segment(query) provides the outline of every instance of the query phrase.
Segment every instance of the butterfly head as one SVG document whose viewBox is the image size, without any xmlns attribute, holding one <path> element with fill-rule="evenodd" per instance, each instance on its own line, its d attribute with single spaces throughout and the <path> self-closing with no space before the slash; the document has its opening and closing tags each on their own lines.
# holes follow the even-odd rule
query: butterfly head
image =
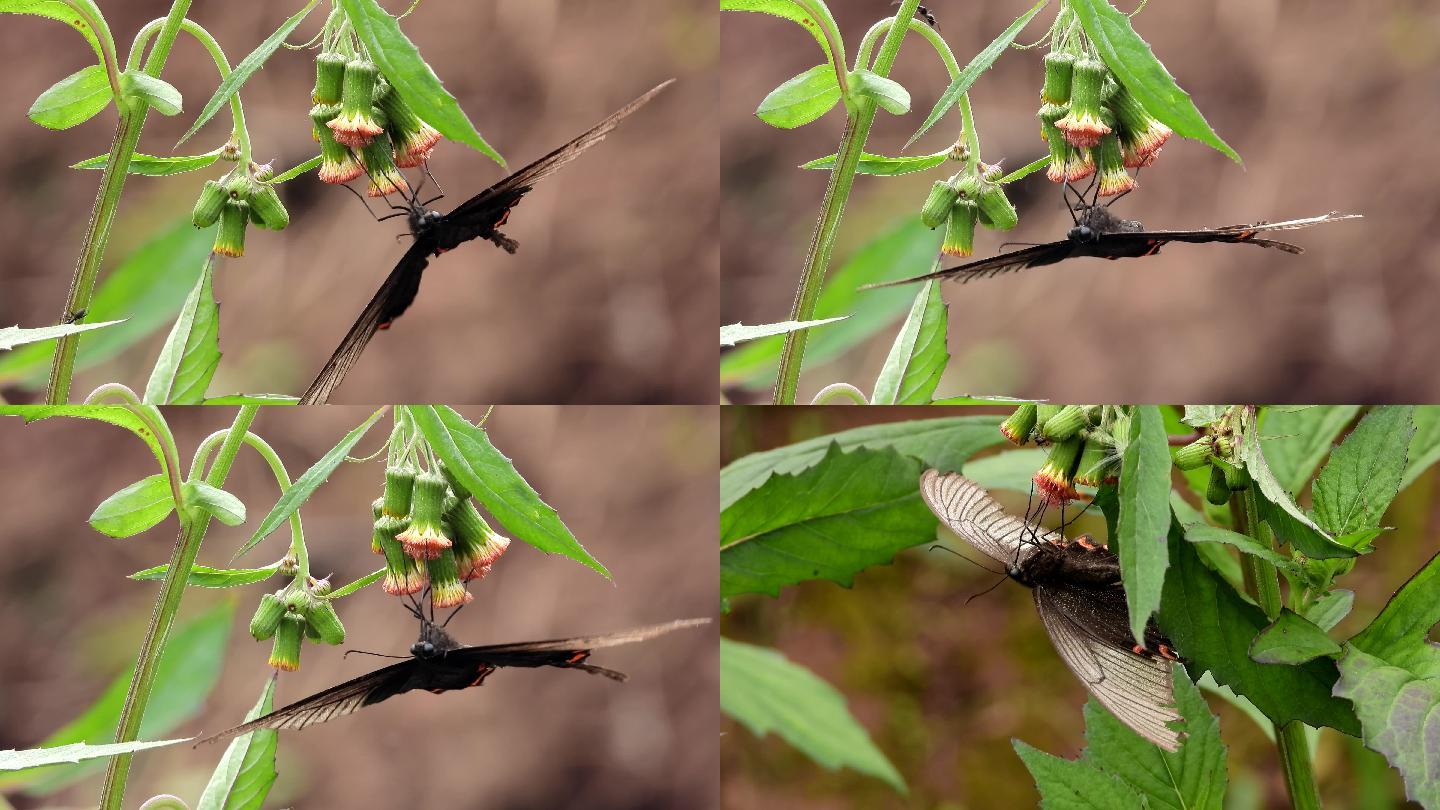
<svg viewBox="0 0 1440 810">
<path fill-rule="evenodd" d="M 408 217 L 410 228 L 413 234 L 419 235 L 432 229 L 444 216 L 439 212 L 416 204 L 411 207 Z"/>
<path fill-rule="evenodd" d="M 417 658 L 428 659 L 436 657 L 461 646 L 438 624 L 422 619 L 420 636 L 410 649 L 411 655 Z"/>
<path fill-rule="evenodd" d="M 1104 235 L 1117 233 L 1140 232 L 1144 228 L 1139 221 L 1126 220 L 1114 215 L 1106 205 L 1083 205 L 1075 210 L 1075 225 L 1066 236 L 1073 242 L 1094 243 Z"/>
</svg>

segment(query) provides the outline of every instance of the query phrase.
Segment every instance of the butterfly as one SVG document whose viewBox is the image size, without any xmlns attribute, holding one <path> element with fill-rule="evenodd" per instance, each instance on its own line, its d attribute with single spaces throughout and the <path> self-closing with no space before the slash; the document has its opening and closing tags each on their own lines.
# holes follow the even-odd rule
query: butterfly
<svg viewBox="0 0 1440 810">
<path fill-rule="evenodd" d="M 447 214 L 429 209 L 412 194 L 403 212 L 414 240 L 298 402 L 302 404 L 323 404 L 341 383 L 378 330 L 386 328 L 409 308 L 416 296 L 423 272 L 431 258 L 479 237 L 512 254 L 516 252 L 519 244 L 497 230 L 507 222 L 510 212 L 537 183 L 601 142 L 620 122 L 640 109 L 675 80 L 671 79 L 650 90 L 576 138 L 475 195 Z"/>
<path fill-rule="evenodd" d="M 1087 689 L 1114 716 L 1145 739 L 1171 752 L 1178 749 L 1183 734 L 1168 725 L 1182 719 L 1174 707 L 1171 661 L 1177 659 L 1170 642 L 1152 621 L 1146 626 L 1144 644 L 1137 644 L 1131 635 L 1118 558 L 1104 546 L 1094 545 L 1083 539 L 1067 543 L 1062 534 L 1046 530 L 1008 514 L 980 486 L 958 474 L 929 469 L 921 476 L 920 491 L 926 503 L 946 527 L 978 550 L 1006 566 L 1008 576 L 1032 590 L 1037 611 L 1059 656 Z"/>
<path fill-rule="evenodd" d="M 1164 246 L 1172 242 L 1249 244 L 1296 254 L 1304 253 L 1303 248 L 1293 244 L 1257 237 L 1261 234 L 1277 231 L 1302 229 L 1332 222 L 1361 218 L 1361 215 L 1332 212 L 1319 216 L 1272 223 L 1260 223 L 1181 231 L 1146 231 L 1139 221 L 1121 219 L 1103 205 L 1081 203 L 1074 211 L 1075 223 L 1064 240 L 1035 245 L 904 279 L 865 285 L 861 290 L 901 285 L 936 279 L 965 282 L 1035 267 L 1055 264 L 1066 259 L 1080 257 L 1095 257 L 1113 260 L 1154 255 Z"/>
<path fill-rule="evenodd" d="M 320 692 L 200 741 L 213 742 L 261 729 L 296 730 L 323 723 L 419 688 L 436 694 L 480 686 L 494 670 L 507 667 L 553 667 L 580 670 L 622 682 L 628 677 L 622 672 L 586 663 L 594 649 L 646 641 L 679 629 L 706 624 L 709 618 L 679 620 L 605 635 L 482 646 L 464 646 L 453 639 L 442 627 L 422 615 L 419 639 L 410 648 L 411 657 Z"/>
</svg>

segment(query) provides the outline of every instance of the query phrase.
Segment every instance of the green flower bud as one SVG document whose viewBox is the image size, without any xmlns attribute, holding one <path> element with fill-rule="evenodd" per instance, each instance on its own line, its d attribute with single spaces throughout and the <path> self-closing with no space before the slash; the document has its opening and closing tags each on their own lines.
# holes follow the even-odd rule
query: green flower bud
<svg viewBox="0 0 1440 810">
<path fill-rule="evenodd" d="M 381 587 L 386 593 L 396 596 L 416 593 L 423 589 L 425 584 L 425 576 L 415 559 L 408 555 L 396 536 L 408 526 L 406 521 L 388 516 L 383 516 L 374 523 L 373 542 L 379 544 L 386 561 L 386 574 Z"/>
<path fill-rule="evenodd" d="M 318 601 L 307 617 L 310 626 L 318 636 L 321 642 L 331 645 L 338 645 L 344 642 L 345 636 L 345 630 L 331 602 L 323 599 Z"/>
<path fill-rule="evenodd" d="M 1230 497 L 1230 490 L 1227 484 L 1224 471 L 1217 465 L 1212 464 L 1209 481 L 1206 492 L 1206 498 L 1209 503 L 1219 507 L 1228 504 Z"/>
<path fill-rule="evenodd" d="M 1114 133 L 1102 136 L 1098 148 L 1099 156 L 1098 161 L 1100 173 L 1098 195 L 1103 196 L 1114 196 L 1125 193 L 1135 188 L 1137 182 L 1128 173 L 1124 165 L 1124 158 L 1119 139 Z"/>
<path fill-rule="evenodd" d="M 337 141 L 327 123 L 338 116 L 340 109 L 338 105 L 317 105 L 311 109 L 312 133 L 321 148 L 322 163 L 318 174 L 322 182 L 333 184 L 343 184 L 364 175 L 364 169 L 356 159 L 348 148 Z"/>
<path fill-rule="evenodd" d="M 1121 84 L 1108 103 L 1114 112 L 1118 123 L 1118 132 L 1124 157 L 1124 165 L 1132 169 L 1150 165 L 1162 147 L 1173 133 L 1171 129 L 1154 118 L 1149 111 Z"/>
<path fill-rule="evenodd" d="M 1210 459 L 1214 454 L 1214 439 L 1210 436 L 1202 436 L 1202 437 L 1178 449 L 1174 458 L 1174 463 L 1177 468 L 1183 471 L 1195 470 L 1209 463 Z"/>
<path fill-rule="evenodd" d="M 1087 408 L 1082 405 L 1066 405 L 1040 425 L 1041 435 L 1046 439 L 1052 441 L 1059 441 L 1067 439 L 1077 434 L 1087 423 Z"/>
<path fill-rule="evenodd" d="M 382 503 L 384 514 L 398 518 L 404 518 L 410 514 L 416 478 L 416 471 L 407 465 L 387 467 L 385 474 L 385 485 Z"/>
<path fill-rule="evenodd" d="M 249 200 L 252 214 L 256 216 L 265 227 L 277 231 L 285 229 L 289 223 L 289 215 L 273 186 L 266 184 L 260 184 Z"/>
<path fill-rule="evenodd" d="M 323 52 L 316 57 L 316 80 L 313 103 L 326 105 L 339 104 L 342 99 L 342 91 L 347 57 L 339 53 Z"/>
<path fill-rule="evenodd" d="M 458 607 L 467 603 L 473 599 L 473 595 L 468 592 L 459 577 L 456 558 L 453 550 L 447 548 L 435 557 L 426 560 L 426 568 L 430 579 L 432 604 L 437 608 L 449 608 Z"/>
<path fill-rule="evenodd" d="M 215 224 L 219 219 L 225 204 L 229 197 L 225 189 L 219 182 L 207 179 L 195 204 L 192 214 L 192 224 L 198 228 L 204 228 Z"/>
<path fill-rule="evenodd" d="M 277 595 L 270 593 L 262 594 L 260 602 L 250 624 L 250 633 L 257 640 L 266 640 L 275 635 L 282 616 L 286 613 L 284 602 Z"/>
<path fill-rule="evenodd" d="M 945 255 L 957 257 L 970 256 L 973 252 L 975 227 L 979 214 L 979 207 L 971 200 L 957 200 L 951 209 L 941 250 Z"/>
<path fill-rule="evenodd" d="M 433 149 L 442 138 L 439 132 L 421 119 L 397 92 L 392 92 L 377 101 L 377 105 L 387 119 L 386 128 L 392 142 L 396 165 L 402 168 L 416 168 L 427 159 Z"/>
<path fill-rule="evenodd" d="M 950 181 L 941 180 L 934 183 L 922 208 L 921 215 L 922 222 L 927 228 L 934 229 L 947 220 L 959 193 L 958 188 Z"/>
<path fill-rule="evenodd" d="M 1087 440 L 1084 445 L 1080 457 L 1074 482 L 1079 485 L 1098 487 L 1106 483 L 1113 483 L 1116 479 L 1116 460 L 1111 454 L 1109 448 L 1094 440 Z"/>
<path fill-rule="evenodd" d="M 1009 199 L 1002 185 L 982 180 L 975 198 L 979 208 L 979 220 L 988 227 L 999 230 L 1010 230 L 1018 224 L 1018 213 Z"/>
<path fill-rule="evenodd" d="M 370 180 L 367 195 L 371 197 L 382 197 L 395 193 L 408 193 L 408 184 L 394 162 L 392 141 L 383 131 L 378 134 L 361 149 L 360 159 Z"/>
<path fill-rule="evenodd" d="M 1049 506 L 1062 506 L 1070 501 L 1080 499 L 1080 494 L 1074 487 L 1074 479 L 1084 441 L 1077 436 L 1072 437 L 1054 444 L 1044 464 L 1034 475 L 1032 479 L 1043 501 Z"/>
<path fill-rule="evenodd" d="M 1095 170 L 1095 163 L 1089 149 L 1078 149 L 1069 144 L 1063 131 L 1056 126 L 1056 122 L 1068 114 L 1068 108 L 1061 105 L 1047 104 L 1042 106 L 1037 114 L 1041 122 L 1041 136 L 1047 143 L 1050 154 L 1050 161 L 1047 171 L 1047 178 L 1053 182 L 1075 182 L 1090 176 Z"/>
<path fill-rule="evenodd" d="M 1036 403 L 1027 402 L 1018 405 L 1011 415 L 1003 421 L 999 429 L 1005 437 L 1013 444 L 1020 445 L 1027 443 L 1036 426 L 1038 409 Z"/>
<path fill-rule="evenodd" d="M 1071 85 L 1075 61 L 1073 54 L 1059 52 L 1053 52 L 1046 55 L 1043 60 L 1044 68 L 1044 81 L 1041 94 L 1042 101 L 1048 104 L 1061 105 L 1069 102 L 1071 94 Z"/>
<path fill-rule="evenodd" d="M 1112 132 L 1111 127 L 1104 123 L 1101 112 L 1103 83 L 1109 72 L 1104 63 L 1086 56 L 1075 63 L 1069 103 L 1069 113 L 1056 122 L 1056 126 L 1064 132 L 1066 140 L 1074 147 L 1087 148 L 1097 145 L 1101 137 Z"/>
<path fill-rule="evenodd" d="M 1249 488 L 1252 480 L 1250 474 L 1242 465 L 1234 464 L 1218 458 L 1213 458 L 1212 464 L 1222 470 L 1227 488 L 1232 492 L 1245 490 Z"/>
<path fill-rule="evenodd" d="M 307 624 L 303 615 L 294 613 L 285 613 L 281 618 L 275 635 L 271 654 L 268 661 L 269 666 L 281 671 L 294 671 L 299 668 L 301 647 L 306 632 Z"/>
<path fill-rule="evenodd" d="M 1037 403 L 1036 410 L 1037 425 L 1042 425 L 1059 412 L 1063 406 L 1051 403 Z"/>
<path fill-rule="evenodd" d="M 468 498 L 459 499 L 446 515 L 446 521 L 453 530 L 453 550 L 459 577 L 463 580 L 479 579 L 489 572 L 492 565 L 503 555 L 510 545 L 510 539 L 495 532 L 486 522 Z"/>
<path fill-rule="evenodd" d="M 348 62 L 345 67 L 342 94 L 342 108 L 340 114 L 328 122 L 328 126 L 339 143 L 355 149 L 363 148 L 384 130 L 375 120 L 372 113 L 375 83 L 378 71 L 375 65 L 367 60 L 357 58 Z"/>
<path fill-rule="evenodd" d="M 407 554 L 418 559 L 430 559 L 438 556 L 443 549 L 449 548 L 452 544 L 443 527 L 443 506 L 447 488 L 444 477 L 433 471 L 427 471 L 417 476 L 414 484 L 409 527 L 396 538 L 404 545 Z"/>
<path fill-rule="evenodd" d="M 220 216 L 220 226 L 212 250 L 216 254 L 234 258 L 244 256 L 245 231 L 248 224 L 249 212 L 249 204 L 244 201 L 231 198 L 225 202 Z"/>
</svg>

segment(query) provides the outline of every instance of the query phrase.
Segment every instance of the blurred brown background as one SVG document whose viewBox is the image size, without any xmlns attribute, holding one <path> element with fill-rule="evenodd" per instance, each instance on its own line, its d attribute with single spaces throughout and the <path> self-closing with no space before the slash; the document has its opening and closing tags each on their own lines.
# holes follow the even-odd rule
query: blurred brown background
<svg viewBox="0 0 1440 810">
<path fill-rule="evenodd" d="M 1073 758 L 1084 748 L 1084 689 L 1062 664 L 1049 641 L 1026 588 L 1002 580 L 992 592 L 966 602 L 1001 579 L 950 553 L 921 546 L 899 554 L 892 565 L 875 566 L 857 575 L 852 589 L 819 580 L 784 589 L 778 599 L 752 595 L 735 599 L 721 626 L 725 637 L 777 648 L 840 690 L 851 711 L 907 781 L 911 795 L 905 800 L 880 781 L 848 770 L 829 772 L 774 735 L 759 740 L 737 722 L 725 718 L 721 752 L 722 792 L 725 808 L 802 808 L 899 807 L 944 809 L 1034 807 L 1038 801 L 1033 780 L 1010 744 L 1013 737 L 1060 757 Z M 1345 638 L 1367 625 L 1396 590 L 1437 551 L 1437 475 L 1431 469 L 1398 497 L 1381 524 L 1394 527 L 1339 585 L 1356 591 L 1355 609 L 1335 630 Z M 923 418 L 914 408 L 832 408 L 726 408 L 721 419 L 722 465 L 743 455 L 858 426 Z M 1226 807 L 1235 810 L 1289 807 L 1275 749 L 1254 722 L 1224 701 L 1206 693 L 1228 751 L 1229 788 Z M 1326 807 L 1371 809 L 1406 806 L 1400 776 L 1351 738 L 1326 729 L 1316 750 L 1316 772 Z M 924 417 L 1009 412 L 1009 408 L 948 408 L 925 412 Z M 1024 514 L 1025 495 L 998 491 L 995 496 L 1013 513 Z M 1075 530 L 1105 536 L 1104 519 L 1086 515 Z M 971 560 L 989 564 L 982 556 L 955 540 L 949 547 Z"/>
<path fill-rule="evenodd" d="M 1293 234 L 1307 252 L 1302 258 L 1241 246 L 1170 246 L 1157 257 L 1115 263 L 1081 260 L 963 286 L 947 284 L 952 362 L 937 397 L 967 392 L 1049 397 L 1072 401 L 1434 401 L 1440 394 L 1432 354 L 1440 329 L 1432 312 L 1440 265 L 1432 240 L 1440 221 L 1439 176 L 1427 154 L 1440 123 L 1440 6 L 1416 0 L 1339 4 L 1300 0 L 1213 0 L 1209 2 L 1151 2 L 1133 22 L 1219 134 L 1246 160 L 1243 168 L 1197 142 L 1174 139 L 1116 211 L 1156 229 L 1197 227 L 1310 216 L 1333 210 L 1362 213 L 1367 218 Z M 839 108 L 800 130 L 773 130 L 752 112 L 771 88 L 821 61 L 817 45 L 797 25 L 756 14 L 721 14 L 724 284 L 720 322 L 766 323 L 787 318 L 828 175 L 794 167 L 836 150 L 844 118 Z M 1007 51 L 971 90 L 984 158 L 1017 169 L 1045 153 L 1035 123 L 1043 50 Z M 931 183 L 948 175 L 938 170 L 899 178 L 858 177 L 841 229 L 833 270 L 863 244 L 917 213 Z M 912 112 L 901 119 L 881 112 L 866 151 L 897 155 L 949 81 L 930 45 L 912 36 L 901 51 L 894 75 L 912 94 Z M 1022 0 L 982 3 L 926 0 L 959 62 L 965 64 L 1033 3 Z M 1022 224 L 1009 234 L 980 230 L 975 256 L 993 255 L 1004 240 L 1051 241 L 1071 227 L 1057 187 L 1038 173 L 1010 188 Z M 895 324 L 830 366 L 805 366 L 800 402 L 829 382 L 848 381 L 869 391 L 904 315 L 897 311 Z M 866 29 L 891 9 L 888 0 L 829 0 L 852 57 Z M 952 112 L 907 153 L 926 155 L 954 142 L 959 116 Z M 1018 38 L 1022 43 L 1040 38 L 1055 14 L 1053 3 Z"/>
<path fill-rule="evenodd" d="M 716 631 L 713 626 L 596 653 L 595 662 L 630 674 L 625 685 L 573 671 L 498 671 L 482 688 L 438 696 L 417 692 L 279 740 L 279 780 L 265 805 L 308 807 L 706 808 L 718 805 Z M 483 644 L 609 631 L 685 617 L 715 615 L 717 581 L 715 450 L 718 432 L 713 411 L 699 408 L 500 407 L 487 424 L 492 439 L 614 577 L 613 584 L 583 565 L 516 543 L 449 628 L 462 643 Z M 102 423 L 55 419 L 26 426 L 10 416 L 0 420 L 1 485 L 8 503 L 0 547 L 0 749 L 31 747 L 87 707 L 114 676 L 132 664 L 158 585 L 127 580 L 124 575 L 168 560 L 176 526 L 174 519 L 125 542 L 107 539 L 86 526 L 85 517 L 108 494 L 155 470 L 153 458 L 135 437 Z M 371 501 L 383 486 L 383 461 L 342 466 L 302 509 L 313 572 L 342 585 L 378 567 L 368 548 Z M 181 608 L 181 623 L 228 597 L 236 600 L 236 617 L 220 683 L 203 710 L 168 737 L 217 732 L 240 721 L 269 676 L 269 643 L 256 643 L 245 627 L 268 582 L 226 592 L 191 590 Z M 369 414 L 364 408 L 263 409 L 252 430 L 272 443 L 295 478 Z M 197 799 L 224 746 L 179 746 L 138 755 L 126 806 L 163 791 Z M 349 634 L 344 647 L 404 655 L 415 638 L 416 622 L 395 600 L 373 586 L 338 605 Z M 236 529 L 213 523 L 198 560 L 222 567 L 276 500 L 275 480 L 259 456 L 242 450 L 226 488 L 247 503 L 249 521 Z M 340 648 L 306 644 L 299 672 L 281 677 L 275 701 L 280 706 L 387 663 L 359 655 L 342 660 Z M 199 440 L 231 423 L 233 408 L 185 408 L 166 410 L 185 461 Z M 43 803 L 11 795 L 18 808 L 93 806 L 100 780 L 96 776 Z M 290 533 L 282 528 L 238 563 L 261 566 L 283 555 Z M 367 455 L 382 445 L 390 424 L 386 417 L 355 450 Z M 461 409 L 472 420 L 484 411 Z"/>
<path fill-rule="evenodd" d="M 714 402 L 714 338 L 719 253 L 713 237 L 718 148 L 714 136 L 716 12 L 707 0 L 588 3 L 571 0 L 498 0 L 481 3 L 423 2 L 402 26 L 490 144 L 517 170 L 669 77 L 679 81 L 595 149 L 547 180 L 518 207 L 505 230 L 522 245 L 515 256 L 475 243 L 432 262 L 414 309 L 373 342 L 334 402 Z M 355 198 L 312 175 L 281 187 L 293 224 L 281 234 L 250 229 L 245 258 L 220 262 L 214 286 L 222 308 L 222 364 L 210 391 L 297 394 L 307 385 L 403 252 L 403 220 L 375 223 Z M 25 118 L 31 102 L 52 83 L 94 60 L 82 37 L 54 21 L 6 14 L 0 21 L 0 50 L 12 56 L 0 99 L 0 237 L 8 252 L 0 270 L 0 323 L 53 324 L 60 314 L 101 175 L 67 166 L 108 149 L 116 118 L 112 109 L 67 132 L 49 132 Z M 281 50 L 241 90 L 256 157 L 284 170 L 315 155 L 308 117 L 316 51 Z M 217 167 L 171 178 L 130 178 L 106 258 L 107 273 L 138 244 L 188 218 L 200 185 L 224 171 Z M 184 93 L 185 110 L 175 118 L 150 114 L 139 151 L 167 155 L 218 84 L 211 59 L 193 40 L 182 35 L 162 76 Z M 300 3 L 259 0 L 239 3 L 195 2 L 189 15 L 216 35 L 234 65 L 299 8 Z M 504 176 L 497 164 L 465 146 L 445 143 L 430 164 L 449 196 L 435 205 L 445 211 Z M 105 381 L 142 385 L 169 326 L 114 362 L 77 376 L 76 397 Z M 100 2 L 123 57 L 137 29 L 169 4 Z M 221 112 L 177 154 L 197 154 L 220 146 L 229 134 L 229 113 Z M 329 3 L 319 6 L 289 40 L 303 43 L 319 30 Z M 393 14 L 410 4 L 385 0 Z"/>
</svg>

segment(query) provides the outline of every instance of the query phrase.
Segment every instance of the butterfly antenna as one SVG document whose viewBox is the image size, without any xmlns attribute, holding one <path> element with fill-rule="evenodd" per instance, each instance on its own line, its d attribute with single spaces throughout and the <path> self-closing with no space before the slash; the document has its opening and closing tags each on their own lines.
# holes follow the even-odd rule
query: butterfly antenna
<svg viewBox="0 0 1440 810">
<path fill-rule="evenodd" d="M 990 569 L 982 564 L 942 544 L 937 543 L 929 547 L 930 551 L 940 550 L 945 551 L 991 574 L 999 574 L 1008 576 L 1005 572 L 1001 572 Z"/>
<path fill-rule="evenodd" d="M 988 588 L 981 592 L 974 594 L 967 598 L 965 604 L 967 605 L 973 600 L 988 594 L 1009 578 L 1007 574 L 1006 576 L 999 579 L 992 585 Z"/>
</svg>

